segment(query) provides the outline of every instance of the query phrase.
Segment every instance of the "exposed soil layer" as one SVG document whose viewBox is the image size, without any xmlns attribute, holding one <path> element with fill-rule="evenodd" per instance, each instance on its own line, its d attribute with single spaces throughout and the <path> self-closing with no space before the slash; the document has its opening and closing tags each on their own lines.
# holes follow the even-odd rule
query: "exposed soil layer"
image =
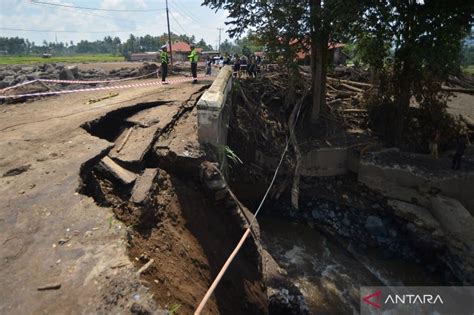
<svg viewBox="0 0 474 315">
<path fill-rule="evenodd" d="M 227 197 L 218 201 L 201 185 L 199 172 L 204 153 L 199 150 L 196 137 L 197 119 L 195 107 L 199 95 L 171 109 L 176 112 L 169 124 L 158 130 L 153 142 L 138 169 L 122 163 L 118 163 L 141 176 L 143 169 L 158 168 L 158 173 L 144 201 L 140 203 L 131 202 L 131 187 L 121 184 L 106 174 L 97 164 L 101 157 L 90 163 L 82 172 L 84 182 L 83 193 L 90 195 L 100 204 L 112 208 L 117 218 L 127 226 L 129 255 L 138 268 L 150 265 L 141 273 L 161 309 L 178 309 L 179 315 L 192 313 L 245 230 L 235 213 L 236 203 Z M 260 257 L 254 242 L 247 241 L 219 285 L 205 309 L 205 314 L 267 314 L 267 299 L 263 282 Z M 137 112 L 121 111 L 107 116 L 88 125 L 87 129 L 96 135 L 115 142 L 121 131 L 111 131 L 109 127 L 113 123 L 115 130 L 130 127 L 130 116 L 139 117 Z M 145 104 L 140 109 L 146 110 L 157 104 Z"/>
</svg>

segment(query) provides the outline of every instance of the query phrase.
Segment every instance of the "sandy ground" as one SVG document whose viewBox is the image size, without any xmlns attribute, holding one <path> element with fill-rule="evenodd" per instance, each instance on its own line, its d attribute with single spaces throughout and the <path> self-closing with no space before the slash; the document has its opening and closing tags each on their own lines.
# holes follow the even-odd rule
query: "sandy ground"
<svg viewBox="0 0 474 315">
<path fill-rule="evenodd" d="M 135 270 L 126 253 L 125 226 L 114 218 L 111 209 L 98 207 L 93 199 L 77 193 L 80 182 L 79 170 L 83 164 L 109 148 L 112 144 L 105 140 L 92 136 L 79 126 L 118 108 L 133 106 L 138 103 L 162 100 L 186 100 L 199 86 L 184 83 L 176 85 L 120 90 L 118 96 L 90 105 L 85 105 L 89 99 L 107 95 L 108 91 L 73 94 L 46 98 L 31 102 L 1 106 L 0 112 L 0 276 L 2 283 L 0 290 L 0 314 L 36 314 L 129 313 L 131 308 L 155 307 L 149 291 L 139 283 Z M 37 289 L 51 284 L 57 289 L 41 291 Z"/>
<path fill-rule="evenodd" d="M 474 95 L 470 94 L 460 93 L 453 93 L 455 97 L 452 97 L 448 103 L 448 111 L 455 116 L 459 116 L 459 114 L 467 115 L 472 119 L 474 119 Z"/>
</svg>

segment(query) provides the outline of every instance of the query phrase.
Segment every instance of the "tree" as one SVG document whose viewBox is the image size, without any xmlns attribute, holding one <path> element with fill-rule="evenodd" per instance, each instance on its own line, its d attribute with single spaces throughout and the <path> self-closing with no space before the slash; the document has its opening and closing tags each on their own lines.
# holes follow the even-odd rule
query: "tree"
<svg viewBox="0 0 474 315">
<path fill-rule="evenodd" d="M 386 129 L 389 140 L 395 144 L 399 143 L 404 133 L 410 129 L 408 125 L 412 120 L 409 114 L 410 100 L 414 97 L 422 107 L 431 113 L 436 112 L 439 121 L 444 119 L 443 110 L 446 103 L 441 100 L 439 95 L 441 84 L 451 74 L 459 71 L 461 49 L 463 40 L 469 32 L 472 24 L 473 7 L 463 1 L 425 0 L 380 1 L 366 0 L 361 7 L 360 16 L 354 30 L 363 59 L 373 68 L 380 83 L 376 103 L 386 105 L 378 111 L 386 115 L 391 112 L 391 117 L 381 116 L 381 125 Z M 440 107 L 435 112 L 435 106 Z"/>
<path fill-rule="evenodd" d="M 238 37 L 251 27 L 256 28 L 256 34 L 262 39 L 273 54 L 278 54 L 284 58 L 288 67 L 294 69 L 296 51 L 311 50 L 312 89 L 313 99 L 311 114 L 311 122 L 315 123 L 319 118 L 321 109 L 326 109 L 326 82 L 329 40 L 338 39 L 344 31 L 346 26 L 357 17 L 352 8 L 359 6 L 359 2 L 355 0 L 327 0 L 283 1 L 257 0 L 204 0 L 203 4 L 215 9 L 224 9 L 228 11 L 230 21 L 225 23 L 234 26 L 229 31 L 230 37 Z"/>
</svg>

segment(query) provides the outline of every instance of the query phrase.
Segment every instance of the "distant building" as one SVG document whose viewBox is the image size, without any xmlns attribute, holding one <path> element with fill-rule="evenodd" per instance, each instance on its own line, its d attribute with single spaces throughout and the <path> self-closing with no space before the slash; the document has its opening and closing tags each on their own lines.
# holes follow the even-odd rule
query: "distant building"
<svg viewBox="0 0 474 315">
<path fill-rule="evenodd" d="M 188 59 L 187 57 L 191 51 L 191 49 L 190 44 L 181 41 L 177 41 L 171 45 L 173 60 L 174 61 L 187 61 Z M 200 48 L 196 48 L 197 52 L 200 54 L 200 58 L 202 61 L 202 49 Z M 170 48 L 168 44 L 168 53 L 170 50 Z"/>
<path fill-rule="evenodd" d="M 202 51 L 201 53 L 202 59 L 207 59 L 208 56 L 212 58 L 211 59 L 220 55 L 219 52 L 220 51 Z"/>
<path fill-rule="evenodd" d="M 343 48 L 345 47 L 345 44 L 339 43 L 329 43 L 328 46 L 328 55 L 331 63 L 335 65 L 341 65 L 345 64 L 347 59 L 348 59 L 348 55 L 343 52 Z M 309 51 L 301 51 L 296 54 L 299 61 L 309 65 L 310 63 L 310 58 L 311 52 Z"/>
<path fill-rule="evenodd" d="M 159 55 L 159 53 L 157 52 L 146 52 L 142 53 L 132 53 L 130 56 L 130 61 L 158 61 Z"/>
</svg>

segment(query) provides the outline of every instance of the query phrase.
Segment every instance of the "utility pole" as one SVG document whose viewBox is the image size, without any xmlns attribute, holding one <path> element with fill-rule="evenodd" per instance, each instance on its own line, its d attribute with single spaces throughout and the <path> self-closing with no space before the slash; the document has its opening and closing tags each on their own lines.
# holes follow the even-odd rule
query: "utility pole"
<svg viewBox="0 0 474 315">
<path fill-rule="evenodd" d="M 168 0 L 166 0 L 166 6 L 167 22 L 168 34 L 169 46 L 170 62 L 171 66 L 173 66 L 172 49 L 171 35 L 170 28 L 169 17 Z"/>
<path fill-rule="evenodd" d="M 219 42 L 218 46 L 219 56 L 221 53 L 220 49 L 221 35 L 221 31 L 224 29 L 222 28 L 217 28 L 219 32 Z"/>
</svg>

